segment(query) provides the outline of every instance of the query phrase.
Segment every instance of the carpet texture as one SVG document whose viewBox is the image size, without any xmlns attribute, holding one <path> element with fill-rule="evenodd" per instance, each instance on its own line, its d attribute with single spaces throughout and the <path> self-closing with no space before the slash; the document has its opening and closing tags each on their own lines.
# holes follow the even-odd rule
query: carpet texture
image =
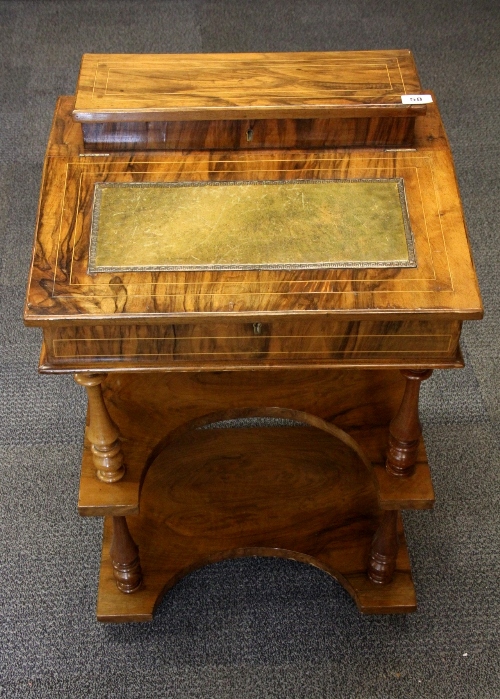
<svg viewBox="0 0 500 699">
<path fill-rule="evenodd" d="M 498 241 L 500 20 L 498 1 L 441 0 L 409 3 L 392 0 L 190 0 L 0 1 L 0 697 L 128 698 L 371 698 L 500 698 L 499 420 L 500 310 L 498 299 L 500 248 Z M 73 93 L 82 52 L 196 52 L 354 50 L 410 47 L 414 52 L 424 88 L 436 91 L 452 146 L 486 311 L 485 321 L 465 325 L 462 343 L 468 367 L 462 371 L 438 372 L 423 387 L 422 417 L 437 497 L 436 510 L 404 515 L 419 603 L 418 613 L 405 617 L 361 617 L 349 596 L 327 575 L 303 564 L 271 559 L 249 559 L 218 563 L 188 576 L 167 595 L 151 625 L 105 626 L 95 622 L 95 608 L 101 532 L 100 519 L 80 519 L 76 507 L 85 402 L 83 391 L 67 377 L 39 377 L 36 372 L 41 333 L 23 327 L 21 319 L 44 151 L 57 95 Z"/>
</svg>

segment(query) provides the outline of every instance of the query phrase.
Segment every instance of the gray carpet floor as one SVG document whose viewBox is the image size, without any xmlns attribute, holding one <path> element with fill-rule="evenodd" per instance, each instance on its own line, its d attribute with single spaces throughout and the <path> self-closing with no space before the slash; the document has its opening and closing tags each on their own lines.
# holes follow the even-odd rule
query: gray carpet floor
<svg viewBox="0 0 500 699">
<path fill-rule="evenodd" d="M 188 0 L 0 1 L 0 594 L 0 697 L 171 698 L 391 698 L 444 697 L 448 699 L 500 697 L 499 419 L 500 309 L 498 302 L 500 247 L 498 242 L 500 59 L 499 5 L 496 0 L 439 0 L 409 3 L 395 0 Z M 405 617 L 361 617 L 346 592 L 326 574 L 300 563 L 269 559 L 248 559 L 216 564 L 188 576 L 168 594 L 150 625 L 99 625 L 94 618 L 101 530 L 100 519 L 79 519 L 76 506 L 84 412 L 84 393 L 67 377 L 38 377 L 39 331 L 23 327 L 21 319 L 44 151 L 56 96 L 73 93 L 82 52 L 205 52 L 412 48 L 424 86 L 437 94 L 452 146 L 486 311 L 485 321 L 466 324 L 462 338 L 467 365 L 463 371 L 437 372 L 423 389 L 422 416 L 437 497 L 436 510 L 405 515 L 419 602 L 418 613 Z"/>
</svg>

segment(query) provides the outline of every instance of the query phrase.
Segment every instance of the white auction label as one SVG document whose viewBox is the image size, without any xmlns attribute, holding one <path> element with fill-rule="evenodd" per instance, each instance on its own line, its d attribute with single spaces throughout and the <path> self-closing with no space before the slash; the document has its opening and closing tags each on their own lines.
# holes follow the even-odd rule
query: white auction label
<svg viewBox="0 0 500 699">
<path fill-rule="evenodd" d="M 403 104 L 427 104 L 433 102 L 432 95 L 412 95 L 406 94 L 408 95 L 402 95 L 401 98 Z"/>
</svg>

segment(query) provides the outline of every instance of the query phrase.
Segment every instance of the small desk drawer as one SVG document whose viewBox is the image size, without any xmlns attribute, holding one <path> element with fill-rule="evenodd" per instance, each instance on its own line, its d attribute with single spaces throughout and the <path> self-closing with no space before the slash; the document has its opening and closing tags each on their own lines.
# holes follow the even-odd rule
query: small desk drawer
<svg viewBox="0 0 500 699">
<path fill-rule="evenodd" d="M 78 369 L 93 365 L 97 362 L 111 362 L 121 369 L 125 367 L 211 370 L 249 366 L 314 365 L 327 366 L 359 363 L 364 365 L 403 364 L 411 366 L 422 362 L 434 365 L 450 364 L 456 358 L 461 323 L 456 321 L 431 322 L 427 321 L 334 321 L 327 319 L 294 319 L 248 322 L 101 326 L 69 326 L 45 329 L 45 340 L 48 364 L 55 368 L 66 366 Z"/>
</svg>

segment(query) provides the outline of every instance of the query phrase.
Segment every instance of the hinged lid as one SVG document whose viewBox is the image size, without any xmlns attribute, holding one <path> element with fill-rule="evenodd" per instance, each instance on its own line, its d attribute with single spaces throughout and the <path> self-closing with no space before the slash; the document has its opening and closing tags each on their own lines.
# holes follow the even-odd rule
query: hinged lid
<svg viewBox="0 0 500 699">
<path fill-rule="evenodd" d="M 160 322 L 224 319 L 325 315 L 337 320 L 449 319 L 458 321 L 483 315 L 451 157 L 435 104 L 429 106 L 428 115 L 417 128 L 416 149 L 329 151 L 289 151 L 230 153 L 226 151 L 157 153 L 81 154 L 79 129 L 71 129 L 72 98 L 60 100 L 51 136 L 45 170 L 25 321 L 36 326 Z M 243 191 L 254 197 L 267 193 L 261 187 L 274 188 L 270 202 L 262 212 L 272 238 L 281 238 L 287 256 L 270 265 L 270 253 L 261 265 L 248 245 L 259 238 L 259 207 L 245 205 Z M 191 249 L 194 263 L 170 263 L 173 249 L 166 250 L 169 237 L 171 243 L 186 223 L 195 225 L 199 251 Z M 252 267 L 225 265 L 221 270 L 220 259 L 210 258 L 204 242 L 215 230 L 222 239 L 222 248 L 230 249 L 229 262 L 241 262 L 241 247 Z M 333 236 L 342 228 L 348 248 L 332 252 L 329 260 L 322 254 L 320 228 L 326 222 Z M 136 195 L 175 187 L 180 196 L 165 215 L 165 198 Z M 322 216 L 322 187 L 344 190 Z M 309 243 L 314 258 L 312 268 L 299 265 L 302 246 Z M 113 196 L 104 202 L 95 194 L 104 188 Z M 159 261 L 147 258 L 152 245 L 159 250 Z M 355 236 L 349 236 L 357 219 L 360 227 Z M 287 220 L 289 206 L 294 218 L 293 227 Z M 213 200 L 217 189 L 221 197 L 219 204 Z M 133 257 L 122 256 L 128 246 Z M 405 189 L 398 195 L 400 179 Z M 221 220 L 214 214 L 218 205 Z M 98 236 L 93 247 L 92 233 Z M 185 196 L 191 187 L 192 198 Z"/>
<path fill-rule="evenodd" d="M 403 104 L 402 96 L 422 93 L 411 52 L 407 50 L 386 51 L 238 54 L 87 54 L 83 56 L 73 117 L 80 122 L 133 121 L 177 121 L 227 119 L 299 118 L 389 116 L 414 116 L 425 113 L 425 104 Z"/>
</svg>

